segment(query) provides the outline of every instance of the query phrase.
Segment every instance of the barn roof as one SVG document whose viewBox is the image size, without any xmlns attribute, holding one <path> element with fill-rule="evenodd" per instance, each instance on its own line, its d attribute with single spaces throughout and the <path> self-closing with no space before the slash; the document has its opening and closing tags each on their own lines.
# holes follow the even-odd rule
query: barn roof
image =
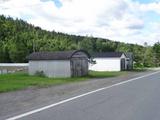
<svg viewBox="0 0 160 120">
<path fill-rule="evenodd" d="M 125 55 L 123 52 L 102 52 L 100 53 L 96 53 L 92 56 L 94 57 L 97 58 L 100 57 L 98 58 L 103 58 L 116 57 L 121 57 L 123 53 Z"/>
<path fill-rule="evenodd" d="M 28 60 L 65 60 L 69 59 L 75 54 L 78 52 L 84 52 L 88 57 L 89 58 L 90 58 L 90 54 L 86 51 L 82 50 L 73 50 L 71 51 L 62 51 L 48 52 L 35 52 L 31 54 L 28 56 L 27 57 Z"/>
</svg>

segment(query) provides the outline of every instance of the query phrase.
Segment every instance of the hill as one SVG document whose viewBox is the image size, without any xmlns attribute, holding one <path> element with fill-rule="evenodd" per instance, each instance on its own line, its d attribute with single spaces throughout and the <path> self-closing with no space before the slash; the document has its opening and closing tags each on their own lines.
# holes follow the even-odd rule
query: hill
<svg viewBox="0 0 160 120">
<path fill-rule="evenodd" d="M 127 44 L 119 42 L 117 42 L 106 39 L 83 36 L 70 35 L 53 31 L 52 32 L 44 30 L 43 31 L 40 27 L 36 27 L 20 19 L 14 19 L 10 17 L 7 17 L 3 15 L 0 15 L 0 62 L 15 62 L 13 63 L 20 62 L 27 62 L 25 58 L 28 54 L 29 54 L 36 51 L 57 51 L 81 49 L 85 49 L 91 53 L 95 52 L 116 51 L 129 52 L 133 52 L 135 56 L 135 61 L 139 64 L 144 61 L 143 60 L 143 55 L 145 51 L 145 47 L 139 45 L 131 44 Z"/>
</svg>

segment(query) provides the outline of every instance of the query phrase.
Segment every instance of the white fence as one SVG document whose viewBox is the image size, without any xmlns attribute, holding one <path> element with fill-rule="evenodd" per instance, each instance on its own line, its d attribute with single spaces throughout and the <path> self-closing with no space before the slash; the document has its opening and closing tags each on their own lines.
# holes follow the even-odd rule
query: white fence
<svg viewBox="0 0 160 120">
<path fill-rule="evenodd" d="M 20 71 L 27 70 L 29 65 L 28 63 L 0 63 L 0 74 L 4 74 L 11 73 L 18 71 Z"/>
<path fill-rule="evenodd" d="M 27 63 L 0 63 L 0 67 L 28 67 L 30 65 Z"/>
</svg>

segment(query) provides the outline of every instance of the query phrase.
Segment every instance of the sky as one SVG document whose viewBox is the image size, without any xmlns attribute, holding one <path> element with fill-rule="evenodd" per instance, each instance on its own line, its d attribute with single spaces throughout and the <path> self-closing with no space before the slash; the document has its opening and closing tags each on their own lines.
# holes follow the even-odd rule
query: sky
<svg viewBox="0 0 160 120">
<path fill-rule="evenodd" d="M 0 14 L 1 14 L 15 18 L 19 18 L 24 20 L 36 26 L 38 26 L 45 30 L 61 32 L 70 34 L 96 37 L 105 38 L 113 40 L 118 41 L 129 43 L 139 44 L 143 45 L 145 41 L 150 45 L 152 45 L 160 40 L 160 0 L 0 0 Z"/>
</svg>

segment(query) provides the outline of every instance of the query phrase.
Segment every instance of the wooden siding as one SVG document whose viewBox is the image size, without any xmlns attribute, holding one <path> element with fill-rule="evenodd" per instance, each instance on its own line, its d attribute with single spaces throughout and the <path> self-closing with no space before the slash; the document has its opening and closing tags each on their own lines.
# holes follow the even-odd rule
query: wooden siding
<svg viewBox="0 0 160 120">
<path fill-rule="evenodd" d="M 72 58 L 71 61 L 71 76 L 73 77 L 80 76 L 84 76 L 88 74 L 88 60 L 85 58 Z"/>
</svg>

